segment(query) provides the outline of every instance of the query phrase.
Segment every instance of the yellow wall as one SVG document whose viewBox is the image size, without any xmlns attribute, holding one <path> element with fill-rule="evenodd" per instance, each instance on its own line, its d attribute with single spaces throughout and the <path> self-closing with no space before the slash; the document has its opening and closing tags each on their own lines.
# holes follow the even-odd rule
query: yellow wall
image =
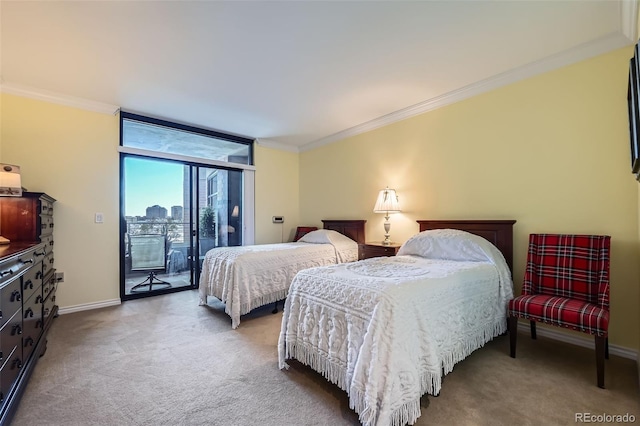
<svg viewBox="0 0 640 426">
<path fill-rule="evenodd" d="M 119 116 L 91 112 L 1 93 L 0 140 L 1 154 L 0 161 L 20 165 L 24 187 L 32 191 L 45 192 L 57 199 L 55 206 L 55 263 L 57 270 L 65 272 L 65 282 L 59 285 L 57 301 L 61 309 L 119 300 L 119 229 L 118 225 L 119 205 Z M 286 239 L 298 223 L 298 155 L 257 146 L 255 150 L 256 176 L 256 243 L 281 242 L 281 234 Z M 285 225 L 271 224 L 272 215 L 285 215 Z M 104 224 L 94 224 L 95 212 L 104 212 Z"/>
<path fill-rule="evenodd" d="M 255 239 L 256 244 L 270 243 L 286 241 L 291 241 L 294 236 L 296 227 L 300 225 L 299 218 L 299 157 L 297 153 L 287 152 L 256 145 L 254 149 L 256 169 L 256 179 L 255 200 L 256 204 L 255 215 L 256 230 Z M 275 225 L 272 221 L 273 216 L 284 216 L 284 223 Z"/>
<path fill-rule="evenodd" d="M 381 240 L 383 216 L 371 212 L 378 190 L 387 185 L 398 190 L 403 212 L 392 217 L 391 238 L 402 242 L 417 231 L 416 219 L 475 218 L 515 219 L 515 286 L 518 293 L 525 263 L 527 235 L 532 232 L 573 232 L 612 234 L 611 291 L 612 318 L 610 336 L 612 344 L 637 349 L 640 323 L 638 311 L 640 271 L 638 266 L 640 229 L 638 184 L 629 173 L 628 130 L 626 106 L 627 71 L 631 48 L 625 48 L 357 136 L 298 155 L 260 146 L 256 146 L 256 244 L 289 240 L 298 225 L 321 225 L 320 219 L 367 219 L 367 238 Z M 2 94 L 0 143 L 1 161 L 21 165 L 25 188 L 46 192 L 59 200 L 56 204 L 56 267 L 65 273 L 65 283 L 60 285 L 58 300 L 62 309 L 119 298 L 118 187 L 118 117 Z M 285 215 L 285 225 L 271 224 L 272 215 Z M 94 224 L 94 212 L 104 212 L 105 224 Z"/>
<path fill-rule="evenodd" d="M 363 134 L 300 154 L 300 215 L 302 222 L 317 223 L 324 218 L 367 218 L 367 239 L 381 241 L 383 216 L 372 212 L 377 192 L 387 185 L 398 190 L 402 213 L 391 216 L 391 239 L 402 242 L 418 231 L 417 219 L 516 219 L 514 245 L 516 295 L 520 292 L 524 270 L 528 234 L 536 232 L 607 234 L 612 235 L 610 341 L 616 345 L 637 349 L 639 331 L 638 304 L 639 296 L 638 185 L 630 172 L 626 94 L 630 48 L 624 48 L 608 54 L 532 78 Z"/>
<path fill-rule="evenodd" d="M 2 94 L 2 162 L 20 165 L 23 185 L 28 190 L 47 193 L 58 200 L 54 205 L 55 219 L 55 267 L 65 273 L 65 282 L 59 285 L 57 300 L 61 308 L 96 302 L 102 302 L 119 298 L 119 252 L 118 231 L 119 185 L 118 142 L 119 122 L 117 116 L 95 113 L 6 94 Z M 94 224 L 94 212 L 103 212 L 105 220 L 103 224 Z"/>
</svg>

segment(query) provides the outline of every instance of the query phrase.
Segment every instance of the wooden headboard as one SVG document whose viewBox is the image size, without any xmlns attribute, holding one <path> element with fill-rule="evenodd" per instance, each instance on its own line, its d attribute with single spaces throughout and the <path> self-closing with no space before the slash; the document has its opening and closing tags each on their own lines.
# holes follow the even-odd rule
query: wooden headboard
<svg viewBox="0 0 640 426">
<path fill-rule="evenodd" d="M 324 229 L 334 230 L 352 239 L 358 243 L 365 243 L 365 226 L 366 220 L 322 220 Z"/>
<path fill-rule="evenodd" d="M 426 230 L 439 229 L 456 229 L 466 231 L 482 237 L 486 239 L 496 246 L 502 253 L 513 275 L 513 226 L 517 220 L 418 220 L 421 232 Z"/>
</svg>

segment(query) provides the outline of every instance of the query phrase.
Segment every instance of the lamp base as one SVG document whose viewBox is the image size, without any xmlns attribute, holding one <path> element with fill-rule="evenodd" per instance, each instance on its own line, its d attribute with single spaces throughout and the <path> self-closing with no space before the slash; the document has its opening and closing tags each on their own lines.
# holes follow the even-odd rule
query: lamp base
<svg viewBox="0 0 640 426">
<path fill-rule="evenodd" d="M 389 214 L 387 213 L 385 217 L 384 228 L 385 231 L 384 236 L 385 237 L 383 241 L 382 242 L 383 245 L 391 245 L 392 243 L 390 239 L 390 229 Z"/>
<path fill-rule="evenodd" d="M 10 240 L 4 237 L 0 236 L 0 245 L 5 245 L 10 244 Z"/>
</svg>

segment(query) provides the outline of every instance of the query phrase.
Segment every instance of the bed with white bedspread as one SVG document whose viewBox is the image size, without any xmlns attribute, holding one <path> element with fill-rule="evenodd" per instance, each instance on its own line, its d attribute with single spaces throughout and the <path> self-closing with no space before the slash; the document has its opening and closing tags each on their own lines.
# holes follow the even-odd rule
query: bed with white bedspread
<svg viewBox="0 0 640 426">
<path fill-rule="evenodd" d="M 294 278 L 286 301 L 278 347 L 280 368 L 287 368 L 286 360 L 293 358 L 319 372 L 349 394 L 350 408 L 356 410 L 363 425 L 395 425 L 413 424 L 421 414 L 420 397 L 426 393 L 435 395 L 439 393 L 443 376 L 451 371 L 455 364 L 496 336 L 506 331 L 506 306 L 513 295 L 511 273 L 502 253 L 486 239 L 460 230 L 445 229 L 422 232 L 413 237 L 402 246 L 396 257 L 374 258 L 354 263 L 309 269 L 299 272 Z"/>
<path fill-rule="evenodd" d="M 239 326 L 241 316 L 258 307 L 285 299 L 291 282 L 296 273 L 303 269 L 358 260 L 358 243 L 351 238 L 333 229 L 321 229 L 305 234 L 298 242 L 229 247 L 217 247 L 207 252 L 204 259 L 199 284 L 199 305 L 207 305 L 207 297 L 214 296 L 225 304 L 225 312 L 231 317 L 233 329 Z M 350 221 L 359 222 L 364 234 L 364 221 Z"/>
</svg>

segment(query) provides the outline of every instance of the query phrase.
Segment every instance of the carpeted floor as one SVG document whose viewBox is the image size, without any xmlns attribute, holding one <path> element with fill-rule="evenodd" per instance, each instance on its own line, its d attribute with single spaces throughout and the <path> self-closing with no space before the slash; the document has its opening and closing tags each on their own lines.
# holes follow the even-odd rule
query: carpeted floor
<svg viewBox="0 0 640 426">
<path fill-rule="evenodd" d="M 282 371 L 277 368 L 277 341 L 282 313 L 271 315 L 272 306 L 261 308 L 244 317 L 238 330 L 231 330 L 230 320 L 219 303 L 206 307 L 199 306 L 196 290 L 126 302 L 119 306 L 64 315 L 55 319 L 48 338 L 48 350 L 38 362 L 11 426 L 170 425 L 274 425 L 359 425 L 357 415 L 349 408 L 347 395 L 318 374 L 298 363 L 292 361 L 290 370 Z M 606 363 L 605 390 L 596 387 L 594 351 L 542 338 L 534 342 L 526 335 L 519 335 L 517 360 L 508 356 L 508 336 L 499 337 L 464 360 L 446 377 L 439 397 L 424 396 L 418 425 L 574 425 L 576 413 L 620 415 L 631 414 L 640 422 L 640 397 L 636 361 L 613 356 Z"/>
</svg>

